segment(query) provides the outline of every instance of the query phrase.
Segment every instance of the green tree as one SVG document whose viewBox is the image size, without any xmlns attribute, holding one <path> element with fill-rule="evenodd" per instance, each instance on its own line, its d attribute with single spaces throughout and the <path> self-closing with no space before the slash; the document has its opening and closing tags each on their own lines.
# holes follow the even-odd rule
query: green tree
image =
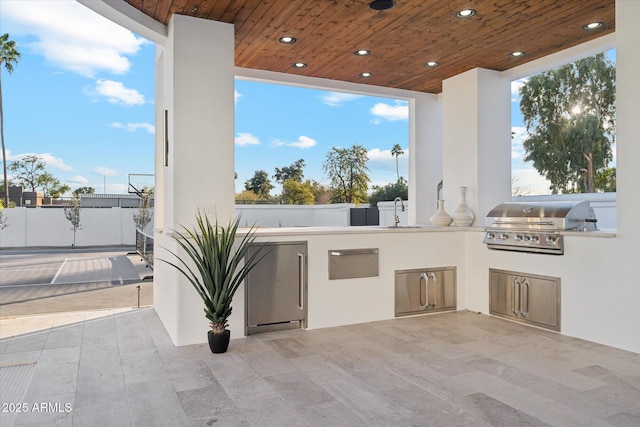
<svg viewBox="0 0 640 427">
<path fill-rule="evenodd" d="M 13 178 L 17 184 L 30 191 L 34 192 L 40 190 L 44 196 L 56 198 L 71 190 L 69 186 L 62 183 L 50 173 L 46 169 L 46 164 L 36 155 L 28 155 L 20 159 L 13 162 L 9 165 L 9 170 L 18 174 Z"/>
<path fill-rule="evenodd" d="M 398 158 L 399 156 L 404 154 L 404 152 L 401 147 L 399 143 L 394 144 L 394 145 L 391 150 L 391 154 L 395 157 L 396 169 L 398 180 L 399 181 L 400 180 L 399 169 Z"/>
<path fill-rule="evenodd" d="M 134 213 L 133 220 L 138 230 L 143 231 L 147 225 L 151 222 L 153 215 L 153 211 L 151 205 L 153 191 L 148 192 L 141 192 L 139 202 L 139 207 L 137 213 Z"/>
<path fill-rule="evenodd" d="M 9 34 L 5 33 L 0 38 L 0 67 L 4 66 L 4 68 L 10 75 L 13 71 L 14 64 L 17 64 L 20 57 L 20 52 L 16 49 L 16 45 L 14 41 L 9 39 Z M 4 191 L 3 195 L 4 199 L 4 205 L 9 206 L 9 188 L 7 169 L 7 162 L 5 141 L 4 134 L 4 115 L 2 99 L 3 99 L 2 90 L 2 82 L 1 77 L 2 73 L 0 69 L 0 133 L 1 142 L 2 148 L 4 184 Z"/>
<path fill-rule="evenodd" d="M 406 180 L 402 177 L 395 183 L 390 183 L 382 187 L 374 185 L 372 194 L 369 198 L 369 202 L 371 206 L 377 206 L 377 203 L 381 201 L 393 201 L 396 197 L 400 197 L 403 201 L 408 199 L 408 186 Z"/>
<path fill-rule="evenodd" d="M 76 232 L 82 228 L 80 221 L 81 202 L 79 197 L 74 197 L 64 206 L 64 211 L 66 219 L 72 224 L 73 237 L 73 241 L 72 248 L 76 247 L 75 246 L 76 240 Z"/>
<path fill-rule="evenodd" d="M 521 100 L 520 107 L 529 136 L 524 142 L 525 161 L 532 161 L 535 169 L 551 182 L 551 191 L 555 193 L 572 191 L 591 192 L 604 189 L 597 187 L 595 178 L 601 170 L 606 169 L 612 158 L 611 146 L 615 138 L 615 66 L 602 53 L 531 77 L 520 89 Z"/>
<path fill-rule="evenodd" d="M 236 204 L 257 204 L 264 200 L 258 195 L 252 191 L 248 190 L 241 191 L 243 192 L 235 194 L 235 200 Z"/>
<path fill-rule="evenodd" d="M 264 198 L 268 198 L 270 192 L 274 187 L 271 183 L 268 176 L 267 172 L 263 170 L 259 170 L 255 172 L 253 177 L 245 182 L 245 189 L 251 191 L 260 196 Z"/>
<path fill-rule="evenodd" d="M 283 184 L 282 203 L 296 205 L 313 205 L 315 201 L 315 197 L 312 189 L 312 185 L 310 179 L 303 183 L 293 179 L 287 179 Z"/>
<path fill-rule="evenodd" d="M 70 187 L 66 184 L 63 184 L 49 172 L 45 172 L 38 177 L 38 187 L 42 192 L 45 197 L 59 198 L 66 193 L 70 191 Z"/>
<path fill-rule="evenodd" d="M 35 192 L 40 184 L 40 178 L 46 171 L 46 166 L 45 162 L 41 160 L 39 156 L 35 155 L 27 155 L 20 159 L 13 162 L 9 165 L 9 170 L 17 174 L 13 179 L 16 183 L 29 191 Z"/>
<path fill-rule="evenodd" d="M 340 148 L 334 147 L 327 155 L 323 165 L 323 169 L 327 174 L 330 180 L 330 187 L 333 192 L 333 202 L 338 203 L 353 203 L 357 204 L 367 200 L 367 194 L 369 179 L 367 172 L 369 170 L 366 165 L 368 160 L 367 151 L 363 146 L 358 145 L 354 145 L 350 148 Z"/>
<path fill-rule="evenodd" d="M 78 196 L 81 194 L 95 194 L 95 190 L 96 191 L 94 187 L 84 186 L 85 187 L 80 187 L 74 190 L 73 189 L 72 195 L 74 196 Z"/>
<path fill-rule="evenodd" d="M 278 183 L 283 184 L 288 180 L 294 180 L 298 182 L 302 182 L 303 174 L 303 170 L 305 166 L 305 161 L 302 159 L 300 159 L 295 162 L 289 166 L 286 166 L 281 169 L 279 168 L 275 168 L 275 173 L 273 177 Z"/>
<path fill-rule="evenodd" d="M 333 197 L 332 191 L 320 183 L 314 180 L 307 180 L 310 184 L 310 188 L 314 196 L 314 204 L 329 204 Z"/>
<path fill-rule="evenodd" d="M 8 223 L 6 219 L 3 214 L 4 205 L 3 204 L 3 200 L 0 199 L 0 230 L 2 230 L 8 226 Z"/>
<path fill-rule="evenodd" d="M 616 168 L 611 167 L 611 168 L 602 169 L 597 172 L 594 180 L 596 188 L 600 189 L 605 192 L 616 192 Z"/>
</svg>

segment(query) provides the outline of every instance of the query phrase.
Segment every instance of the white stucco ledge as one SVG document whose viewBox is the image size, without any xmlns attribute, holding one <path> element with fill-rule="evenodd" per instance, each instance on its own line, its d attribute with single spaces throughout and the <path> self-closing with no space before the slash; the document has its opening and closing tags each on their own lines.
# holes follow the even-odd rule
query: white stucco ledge
<svg viewBox="0 0 640 427">
<path fill-rule="evenodd" d="M 382 234 L 405 233 L 455 232 L 461 232 L 475 230 L 483 231 L 485 227 L 455 227 L 457 226 L 441 227 L 427 225 L 403 226 L 401 225 L 397 227 L 389 226 L 367 226 L 305 227 L 255 228 L 256 235 L 262 237 L 314 235 L 337 235 L 360 234 Z M 250 228 L 244 227 L 238 229 L 238 234 L 242 234 L 247 232 Z"/>
<path fill-rule="evenodd" d="M 602 230 L 590 231 L 565 231 L 562 233 L 566 236 L 591 237 L 614 238 L 617 236 L 617 230 L 613 229 L 600 229 Z"/>
<path fill-rule="evenodd" d="M 450 232 L 473 232 L 484 233 L 486 228 L 481 226 L 459 227 L 455 226 L 441 227 L 428 225 L 402 226 L 397 227 L 389 226 L 337 226 L 333 227 L 329 226 L 315 227 L 258 227 L 254 228 L 256 235 L 262 237 L 318 235 L 337 235 L 360 234 L 417 233 Z M 602 229 L 594 231 L 563 231 L 562 234 L 566 236 L 572 236 L 592 238 L 614 238 L 618 235 L 616 229 Z M 160 229 L 156 229 L 155 232 L 172 236 L 176 235 L 174 230 L 167 231 Z M 238 235 L 244 236 L 250 229 L 249 227 L 240 227 L 238 230 Z"/>
</svg>

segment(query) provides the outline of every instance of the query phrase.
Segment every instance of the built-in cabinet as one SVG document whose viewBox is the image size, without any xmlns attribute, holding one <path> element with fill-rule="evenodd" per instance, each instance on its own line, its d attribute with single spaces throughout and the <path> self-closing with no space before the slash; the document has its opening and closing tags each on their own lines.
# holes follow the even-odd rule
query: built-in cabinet
<svg viewBox="0 0 640 427">
<path fill-rule="evenodd" d="M 245 330 L 246 335 L 258 333 L 300 328 L 305 328 L 307 317 L 307 242 L 280 242 L 276 243 L 253 244 L 250 248 L 247 256 L 250 257 L 258 252 L 261 259 L 246 277 L 245 310 L 246 317 Z"/>
<path fill-rule="evenodd" d="M 456 309 L 456 267 L 444 267 L 443 268 L 402 270 L 395 271 L 395 317 Z"/>
<path fill-rule="evenodd" d="M 490 298 L 489 309 L 491 314 L 553 330 L 560 331 L 560 279 L 558 278 L 516 272 L 490 269 L 489 274 L 489 286 Z"/>
</svg>

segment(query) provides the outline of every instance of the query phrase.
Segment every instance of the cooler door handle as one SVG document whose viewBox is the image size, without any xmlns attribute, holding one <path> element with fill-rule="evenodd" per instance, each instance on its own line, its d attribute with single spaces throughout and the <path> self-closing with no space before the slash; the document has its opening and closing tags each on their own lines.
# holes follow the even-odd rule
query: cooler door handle
<svg viewBox="0 0 640 427">
<path fill-rule="evenodd" d="M 298 291 L 299 289 L 298 298 L 298 308 L 302 310 L 305 308 L 305 264 L 305 253 L 298 253 Z"/>
</svg>

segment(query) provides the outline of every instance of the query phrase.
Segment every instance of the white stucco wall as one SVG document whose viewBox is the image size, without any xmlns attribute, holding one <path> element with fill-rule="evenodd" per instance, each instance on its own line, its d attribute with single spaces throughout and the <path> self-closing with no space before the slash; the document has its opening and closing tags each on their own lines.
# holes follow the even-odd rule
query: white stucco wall
<svg viewBox="0 0 640 427">
<path fill-rule="evenodd" d="M 8 225 L 5 229 L 0 230 L 0 248 L 49 247 L 71 247 L 73 240 L 73 233 L 71 224 L 65 217 L 64 208 L 31 208 L 19 207 L 1 210 Z M 82 228 L 76 232 L 76 247 L 101 246 L 135 245 L 135 224 L 132 216 L 139 211 L 134 208 L 115 208 L 85 208 L 80 211 L 80 221 Z"/>
</svg>

